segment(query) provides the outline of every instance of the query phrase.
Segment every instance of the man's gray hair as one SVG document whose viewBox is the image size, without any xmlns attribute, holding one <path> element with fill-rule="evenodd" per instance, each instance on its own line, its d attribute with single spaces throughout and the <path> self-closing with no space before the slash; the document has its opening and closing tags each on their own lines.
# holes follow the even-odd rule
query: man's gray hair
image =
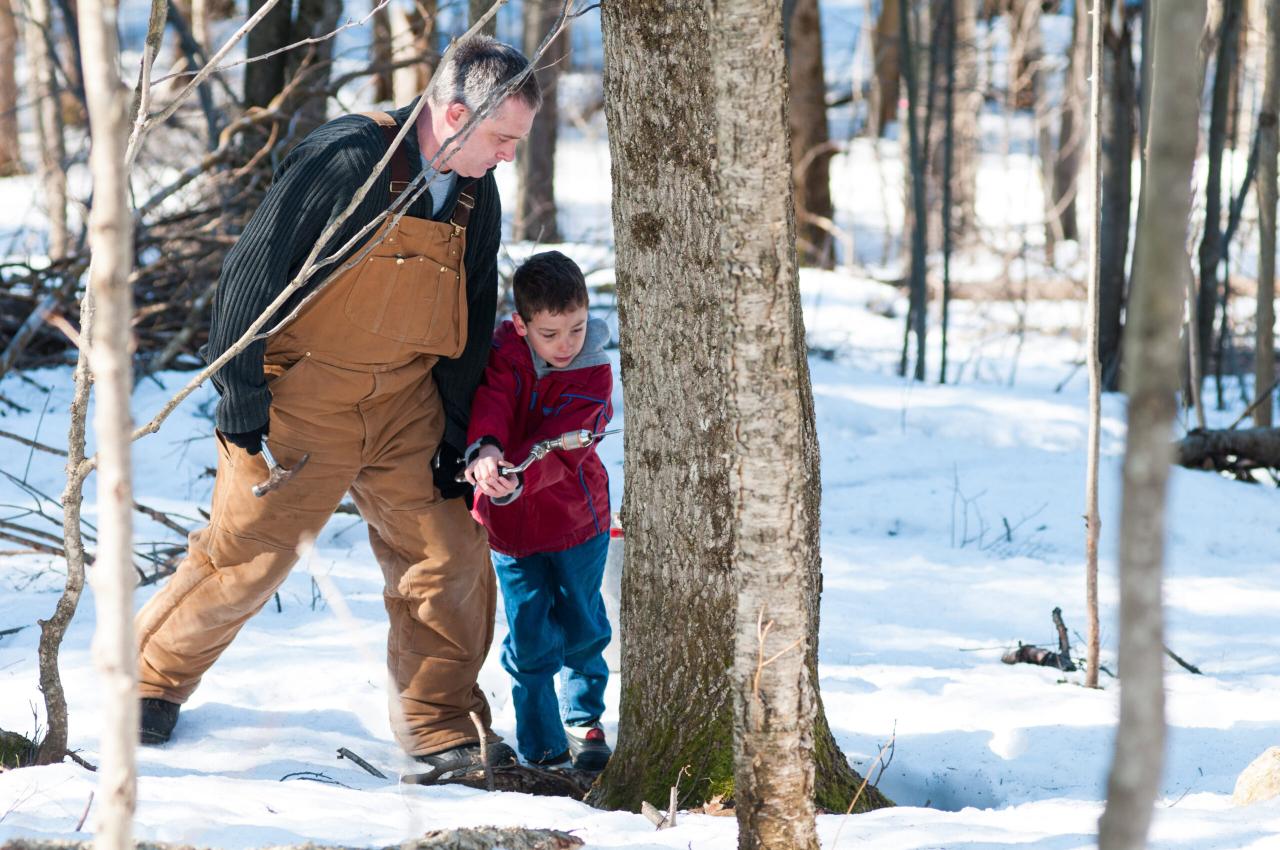
<svg viewBox="0 0 1280 850">
<path fill-rule="evenodd" d="M 437 71 L 427 91 L 429 102 L 437 106 L 446 106 L 457 101 L 475 113 L 494 93 L 528 70 L 527 76 L 507 93 L 507 97 L 516 97 L 532 110 L 536 111 L 541 106 L 542 94 L 529 60 L 517 49 L 488 36 L 477 35 L 458 43 L 446 61 Z"/>
</svg>

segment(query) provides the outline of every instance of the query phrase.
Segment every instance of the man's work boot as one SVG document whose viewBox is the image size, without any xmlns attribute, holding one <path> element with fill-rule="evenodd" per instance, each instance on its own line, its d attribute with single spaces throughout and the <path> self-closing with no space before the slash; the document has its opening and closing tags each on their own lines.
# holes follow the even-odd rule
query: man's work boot
<svg viewBox="0 0 1280 850">
<path fill-rule="evenodd" d="M 428 766 L 428 770 L 418 776 L 419 784 L 428 784 L 445 780 L 483 770 L 484 764 L 481 757 L 481 749 L 479 743 L 468 743 L 444 751 L 431 754 L 413 756 L 414 760 Z M 493 743 L 487 745 L 488 764 L 492 769 L 516 764 L 516 754 L 506 743 Z"/>
<path fill-rule="evenodd" d="M 145 745 L 163 744 L 169 741 L 177 720 L 180 708 L 179 704 L 156 698 L 142 698 L 140 702 L 140 742 Z"/>
<path fill-rule="evenodd" d="M 611 755 L 611 749 L 607 743 L 606 737 L 599 721 L 585 726 L 572 727 L 566 726 L 565 730 L 569 745 L 569 750 L 574 768 L 585 771 L 598 772 L 603 770 Z"/>
</svg>

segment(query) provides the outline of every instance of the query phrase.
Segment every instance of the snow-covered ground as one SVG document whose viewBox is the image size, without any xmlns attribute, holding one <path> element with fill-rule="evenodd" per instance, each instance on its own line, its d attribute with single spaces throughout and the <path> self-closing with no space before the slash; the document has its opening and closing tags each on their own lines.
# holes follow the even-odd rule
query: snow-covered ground
<svg viewBox="0 0 1280 850">
<path fill-rule="evenodd" d="M 998 661 L 1018 641 L 1055 646 L 1050 611 L 1059 606 L 1071 631 L 1084 631 L 1083 496 L 1086 405 L 1080 302 L 990 300 L 955 304 L 947 386 L 896 377 L 905 305 L 898 292 L 863 273 L 804 271 L 802 281 L 822 453 L 824 589 L 819 681 L 829 720 L 844 752 L 900 806 L 860 817 L 820 816 L 824 847 L 874 846 L 880 850 L 1073 850 L 1094 847 L 1112 746 L 1119 684 L 1104 675 L 1100 691 L 1081 687 L 1081 675 Z M 388 845 L 443 827 L 497 824 L 572 829 L 592 847 L 735 848 L 734 818 L 691 815 L 662 833 L 635 814 L 601 812 L 568 800 L 410 786 L 370 776 L 334 753 L 346 746 L 392 775 L 409 767 L 393 741 L 386 714 L 381 579 L 358 518 L 339 515 L 281 589 L 280 600 L 252 619 L 185 708 L 173 744 L 139 752 L 137 838 L 232 848 L 301 842 Z M 1280 802 L 1235 808 L 1229 799 L 1238 772 L 1280 737 L 1280 647 L 1274 623 L 1280 604 L 1278 491 L 1177 468 L 1172 477 L 1167 559 L 1167 644 L 1205 672 L 1201 677 L 1168 664 L 1170 740 L 1150 846 L 1163 850 L 1280 849 Z M 0 728 L 33 734 L 42 720 L 36 670 L 37 619 L 50 615 L 64 576 L 57 558 L 0 554 L 0 630 L 21 629 L 0 637 Z M 136 444 L 136 499 L 197 526 L 212 488 L 211 388 L 203 387 L 156 434 Z M 855 238 L 853 257 L 891 278 L 897 247 L 884 235 L 899 226 L 901 181 L 898 144 L 858 140 L 832 163 L 838 222 Z M 557 190 L 567 250 L 602 284 L 612 279 L 609 163 L 599 120 L 561 137 Z M 71 763 L 0 773 L 0 841 L 13 837 L 86 838 L 94 815 L 76 832 L 96 778 Z M 61 461 L 0 437 L 0 518 L 60 533 L 54 500 L 61 490 Z M 1117 624 L 1116 548 L 1124 399 L 1110 396 L 1104 403 L 1101 582 L 1103 664 L 1114 671 Z M 0 429 L 59 446 L 65 441 L 70 372 L 55 368 L 3 378 L 0 394 L 26 411 L 0 404 Z M 89 648 L 95 618 L 90 588 L 63 646 L 62 669 L 70 706 L 72 746 L 91 762 L 98 759 L 100 696 Z M 1033 230 L 1040 204 L 1034 160 L 1017 153 L 984 161 L 978 208 L 985 227 Z M 30 180 L 0 182 L 0 229 L 11 254 L 38 252 L 40 219 Z M 509 685 L 494 654 L 481 673 L 500 734 L 514 734 Z M 190 375 L 171 372 L 137 386 L 134 416 L 147 419 Z M 957 279 L 977 284 L 1043 272 L 971 259 L 958 264 Z M 617 503 L 622 495 L 622 441 L 602 444 Z M 176 534 L 138 514 L 139 544 L 179 542 Z M 514 197 L 514 172 L 505 166 L 498 175 L 509 213 Z M 616 737 L 617 681 L 609 688 L 606 727 Z M 940 353 L 936 322 L 930 340 L 930 374 L 936 378 Z M 1217 425 L 1233 420 L 1239 409 L 1209 413 Z M 883 772 L 872 763 L 892 738 Z M 533 247 L 511 245 L 506 264 Z M 92 480 L 85 518 L 96 515 Z"/>
<path fill-rule="evenodd" d="M 952 363 L 967 365 L 958 386 L 906 383 L 893 374 L 904 306 L 891 288 L 840 273 L 804 273 L 804 293 L 811 343 L 836 354 L 811 360 L 823 457 L 825 586 L 820 654 L 822 695 L 838 741 L 864 771 L 893 736 L 892 757 L 879 785 L 900 807 L 859 817 L 821 816 L 824 846 L 973 850 L 1014 846 L 1056 850 L 1090 847 L 1105 793 L 1118 689 L 1105 675 L 1102 690 L 1084 689 L 1077 674 L 999 663 L 999 654 L 1019 640 L 1053 646 L 1050 610 L 1060 605 L 1069 628 L 1083 630 L 1082 491 L 1086 421 L 1084 381 L 1073 371 L 1080 344 L 1067 335 L 1033 334 L 1022 345 L 1013 386 L 1015 337 L 961 304 Z M 185 709 L 173 744 L 141 750 L 137 837 L 219 847 L 251 847 L 301 841 L 386 845 L 437 827 L 492 824 L 572 828 L 592 846 L 732 848 L 736 840 L 734 819 L 689 815 L 675 830 L 656 832 L 640 816 L 599 812 L 570 801 L 452 789 L 424 789 L 378 780 L 334 756 L 345 745 L 391 774 L 406 768 L 386 721 L 380 576 L 357 518 L 338 516 L 269 607 L 251 621 Z M 1229 797 L 1239 770 L 1280 737 L 1280 654 L 1273 629 L 1280 596 L 1275 554 L 1279 528 L 1276 490 L 1178 469 L 1173 476 L 1167 593 L 1169 646 L 1205 671 L 1197 677 L 1169 664 L 1170 752 L 1153 831 L 1153 847 L 1219 849 L 1280 847 L 1280 804 L 1234 808 Z M 36 619 L 52 612 L 62 570 L 53 558 L 25 556 L 0 560 L 0 629 L 27 627 L 0 640 L 0 727 L 31 732 L 40 702 L 35 673 Z M 212 485 L 208 411 L 214 395 L 205 387 L 160 432 L 137 445 L 137 500 L 197 522 Z M 0 836 L 72 837 L 96 780 L 79 766 L 67 765 L 0 773 Z M 99 698 L 89 650 L 94 620 L 90 591 L 67 637 L 62 660 L 72 719 L 72 745 L 93 762 L 99 749 Z M 52 369 L 3 380 L 0 393 L 31 411 L 0 416 L 0 429 L 58 444 L 65 432 L 69 374 Z M 1116 620 L 1115 545 L 1123 400 L 1107 398 L 1104 442 L 1102 587 L 1104 664 L 1114 670 Z M 0 444 L 2 517 L 16 517 L 61 489 L 58 460 L 6 442 Z M 481 675 L 501 734 L 514 732 L 506 676 L 492 657 Z M 188 377 L 173 373 L 139 384 L 135 409 L 141 419 Z M 601 447 L 617 488 L 621 482 L 621 442 Z M 173 533 L 140 518 L 139 540 L 173 541 Z M 616 735 L 617 684 L 612 685 L 606 725 Z"/>
</svg>

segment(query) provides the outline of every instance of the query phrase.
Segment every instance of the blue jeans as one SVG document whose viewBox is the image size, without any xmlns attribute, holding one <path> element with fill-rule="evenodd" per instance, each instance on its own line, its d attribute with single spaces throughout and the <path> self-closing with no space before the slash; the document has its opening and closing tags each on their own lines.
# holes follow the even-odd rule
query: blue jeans
<svg viewBox="0 0 1280 850">
<path fill-rule="evenodd" d="M 492 558 L 502 591 L 509 630 L 501 655 L 502 666 L 512 677 L 519 753 L 528 761 L 542 761 L 565 752 L 568 746 L 563 726 L 583 726 L 600 719 L 609 669 L 602 655 L 612 636 L 600 591 L 610 535 L 606 532 L 568 550 L 514 558 L 493 551 Z M 561 689 L 558 707 L 553 677 L 560 673 Z"/>
</svg>

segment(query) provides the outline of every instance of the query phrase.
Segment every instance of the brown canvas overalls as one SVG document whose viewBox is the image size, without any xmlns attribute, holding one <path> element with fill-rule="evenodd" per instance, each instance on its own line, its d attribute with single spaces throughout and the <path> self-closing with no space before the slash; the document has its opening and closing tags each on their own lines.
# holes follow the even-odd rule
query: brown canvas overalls
<svg viewBox="0 0 1280 850">
<path fill-rule="evenodd" d="M 473 199 L 465 192 L 450 223 L 403 216 L 393 228 L 384 223 L 369 241 L 386 237 L 352 268 L 339 274 L 291 323 L 267 342 L 264 367 L 272 397 L 268 441 L 279 464 L 292 468 L 307 451 L 312 457 L 293 479 L 259 499 L 250 488 L 268 477 L 266 462 L 218 437 L 219 458 L 209 526 L 190 535 L 188 554 L 170 580 L 139 613 L 140 695 L 183 703 L 243 624 L 271 598 L 297 559 L 299 540 L 317 535 L 348 490 L 368 525 L 371 544 L 385 577 L 384 599 L 390 622 L 386 657 L 406 724 L 392 723 L 400 743 L 410 755 L 428 754 L 477 739 L 470 711 L 491 722 L 487 703 L 475 681 L 492 639 L 496 591 L 485 532 L 469 515 L 463 498 L 443 500 L 433 485 L 430 462 L 444 431 L 444 414 L 431 370 L 439 356 L 458 356 L 466 343 L 465 226 Z M 393 198 L 409 175 L 402 150 L 392 159 Z M 397 127 L 389 115 L 372 114 L 390 141 Z"/>
</svg>

